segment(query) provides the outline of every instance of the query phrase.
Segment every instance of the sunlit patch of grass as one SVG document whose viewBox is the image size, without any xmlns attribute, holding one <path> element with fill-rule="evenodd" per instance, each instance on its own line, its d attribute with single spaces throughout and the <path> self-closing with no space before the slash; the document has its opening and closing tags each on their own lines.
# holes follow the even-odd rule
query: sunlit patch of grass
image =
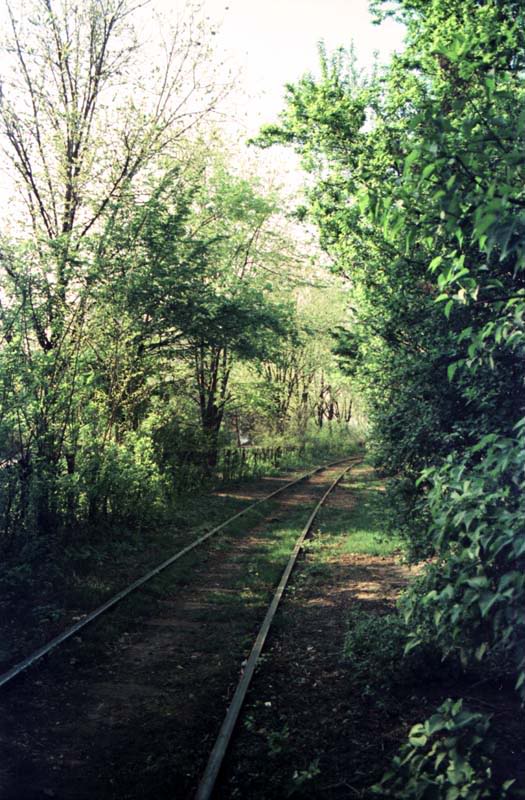
<svg viewBox="0 0 525 800">
<path fill-rule="evenodd" d="M 361 471 L 354 479 L 351 472 L 343 483 L 342 488 L 348 491 L 350 501 L 348 509 L 328 507 L 322 511 L 319 528 L 321 534 L 320 543 L 324 540 L 323 551 L 328 559 L 331 550 L 336 549 L 340 553 L 364 553 L 376 556 L 390 555 L 400 549 L 401 541 L 387 532 L 384 527 L 385 502 L 384 485 L 371 470 L 364 473 Z M 316 547 L 315 540 L 308 547 Z"/>
<path fill-rule="evenodd" d="M 248 553 L 241 550 L 235 560 L 238 566 L 230 578 L 228 589 L 216 588 L 206 591 L 204 600 L 208 607 L 204 612 L 204 616 L 217 614 L 222 617 L 227 614 L 238 616 L 249 609 L 265 608 L 281 576 L 299 534 L 305 522 L 305 512 L 302 508 L 283 520 L 275 519 L 269 524 L 262 524 L 255 533 L 258 541 L 250 546 Z M 233 548 L 237 540 L 240 544 L 247 533 L 239 521 L 237 525 L 228 527 L 228 544 Z"/>
<path fill-rule="evenodd" d="M 225 590 L 218 589 L 210 591 L 206 595 L 206 601 L 210 603 L 220 605 L 237 606 L 242 605 L 242 597 L 236 592 Z"/>
</svg>

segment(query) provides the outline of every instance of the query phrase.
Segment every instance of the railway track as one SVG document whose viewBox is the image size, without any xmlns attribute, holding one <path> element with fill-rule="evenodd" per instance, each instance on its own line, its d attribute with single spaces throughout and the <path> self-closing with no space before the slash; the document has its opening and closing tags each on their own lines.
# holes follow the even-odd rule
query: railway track
<svg viewBox="0 0 525 800">
<path fill-rule="evenodd" d="M 0 688 L 7 684 L 34 665 L 61 645 L 75 636 L 83 629 L 116 606 L 128 596 L 139 589 L 184 556 L 224 529 L 229 525 L 255 508 L 281 494 L 314 475 L 332 466 L 343 463 L 349 459 L 342 459 L 316 468 L 304 474 L 248 506 L 205 534 L 195 539 L 186 546 L 110 598 L 104 603 L 89 613 L 81 620 L 68 628 L 9 669 L 0 676 Z"/>
<path fill-rule="evenodd" d="M 347 466 L 330 485 L 312 512 L 300 534 L 280 580 L 262 624 L 260 628 L 228 709 L 220 730 L 209 757 L 206 768 L 196 793 L 195 800 L 208 800 L 212 797 L 221 766 L 228 748 L 248 690 L 265 643 L 271 625 L 302 546 L 306 537 L 311 530 L 317 516 L 329 496 L 352 466 Z"/>
<path fill-rule="evenodd" d="M 132 593 L 139 589 L 188 553 L 200 546 L 248 512 L 266 502 L 297 488 L 302 483 L 316 476 L 316 481 L 324 471 L 329 471 L 343 464 L 346 465 L 332 482 L 312 512 L 296 543 L 250 655 L 244 669 L 241 680 L 237 688 L 217 740 L 211 750 L 208 766 L 202 778 L 198 791 L 197 798 L 201 800 L 212 796 L 214 785 L 226 750 L 242 706 L 245 695 L 273 618 L 303 541 L 313 524 L 319 510 L 344 474 L 359 461 L 359 456 L 340 460 L 313 469 L 251 504 L 205 534 L 195 539 L 182 549 L 118 593 L 81 620 L 0 676 L 0 685 L 4 687 L 55 650 L 97 619 L 120 603 Z M 190 797 L 187 793 L 180 795 L 175 792 L 175 797 Z"/>
</svg>

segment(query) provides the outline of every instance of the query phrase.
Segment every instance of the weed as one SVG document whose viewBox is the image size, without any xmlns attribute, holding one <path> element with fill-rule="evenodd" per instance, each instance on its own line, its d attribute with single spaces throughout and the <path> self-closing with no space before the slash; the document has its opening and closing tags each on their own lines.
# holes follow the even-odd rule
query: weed
<svg viewBox="0 0 525 800">
<path fill-rule="evenodd" d="M 308 794 L 310 787 L 307 786 L 312 780 L 319 776 L 321 772 L 319 765 L 320 758 L 316 758 L 310 763 L 306 769 L 302 770 L 295 770 L 292 777 L 292 786 L 287 795 L 289 797 L 296 795 L 305 794 L 305 789 Z"/>
<path fill-rule="evenodd" d="M 341 509 L 328 506 L 320 516 L 322 536 L 309 541 L 309 549 L 314 550 L 319 546 L 318 542 L 324 540 L 333 546 L 340 546 L 340 537 L 344 534 L 345 540 L 342 546 L 342 552 L 351 553 L 365 553 L 377 556 L 389 555 L 400 550 L 401 540 L 397 537 L 389 535 L 385 528 L 386 501 L 383 482 L 377 478 L 371 470 L 361 472 L 351 473 L 341 486 L 349 492 L 355 501 L 351 509 Z"/>
<path fill-rule="evenodd" d="M 267 734 L 267 741 L 269 754 L 272 758 L 280 754 L 285 750 L 290 734 L 289 727 L 286 722 L 280 731 L 272 731 Z"/>
<path fill-rule="evenodd" d="M 379 616 L 357 609 L 348 616 L 348 630 L 344 645 L 344 658 L 351 669 L 353 681 L 362 687 L 364 695 L 379 700 L 385 691 L 390 692 L 400 687 L 406 688 L 408 684 L 416 684 L 436 677 L 436 666 L 439 666 L 439 674 L 442 678 L 443 672 L 439 659 L 430 647 L 413 650 L 405 655 L 405 647 L 408 637 L 408 631 L 403 621 L 396 612 Z"/>
</svg>

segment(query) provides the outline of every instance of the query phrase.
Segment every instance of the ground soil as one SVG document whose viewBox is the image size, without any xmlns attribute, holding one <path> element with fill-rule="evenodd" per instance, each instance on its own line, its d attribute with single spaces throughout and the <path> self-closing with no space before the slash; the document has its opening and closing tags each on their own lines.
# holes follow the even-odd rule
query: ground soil
<svg viewBox="0 0 525 800">
<path fill-rule="evenodd" d="M 297 530 L 338 469 L 333 469 L 294 489 L 244 529 L 210 542 L 171 583 L 167 578 L 147 590 L 10 687 L 10 692 L 0 693 L 0 797 L 4 800 L 168 800 L 185 800 L 193 795 L 271 594 L 270 575 L 279 576 L 287 556 L 271 564 L 267 544 L 286 534 L 286 520 Z M 342 651 L 350 613 L 358 609 L 384 619 L 413 572 L 395 554 L 382 557 L 348 552 L 341 531 L 341 545 L 319 562 L 322 532 L 300 559 L 279 610 L 215 793 L 222 800 L 280 800 L 289 796 L 326 800 L 368 797 L 368 787 L 380 776 L 412 724 L 428 715 L 444 697 L 470 693 L 474 707 L 492 710 L 503 741 L 506 776 L 524 760 L 518 732 L 522 723 L 509 687 L 486 684 L 480 688 L 444 673 L 443 680 L 398 687 L 390 696 L 356 681 Z M 276 487 L 275 480 L 237 486 L 231 499 L 242 502 L 263 496 Z M 342 487 L 330 498 L 330 507 L 351 515 L 358 495 Z M 356 467 L 355 472 L 365 478 L 370 468 Z"/>
<path fill-rule="evenodd" d="M 232 799 L 245 798 L 265 800 L 289 797 L 345 798 L 360 797 L 364 784 L 369 785 L 371 754 L 379 768 L 378 775 L 414 719 L 414 713 L 386 715 L 384 709 L 373 707 L 367 698 L 353 693 L 349 669 L 343 657 L 343 646 L 349 613 L 359 607 L 368 613 L 383 615 L 392 610 L 399 593 L 416 570 L 402 564 L 398 555 L 384 556 L 338 552 L 316 573 L 317 553 L 307 551 L 301 558 L 283 603 L 280 620 L 247 701 L 243 724 L 239 728 L 223 771 L 216 797 Z M 342 487 L 330 498 L 329 507 L 351 511 L 355 496 Z M 370 468 L 362 467 L 355 471 L 365 475 Z"/>
<path fill-rule="evenodd" d="M 107 800 L 111 798 L 190 798 L 224 711 L 224 705 L 238 678 L 239 670 L 265 609 L 259 598 L 234 604 L 235 614 L 224 598 L 238 600 L 239 576 L 253 564 L 262 539 L 271 524 L 303 508 L 305 517 L 334 474 L 332 469 L 295 488 L 273 504 L 270 515 L 245 536 L 205 547 L 183 586 L 172 592 L 163 585 L 162 597 L 156 596 L 153 609 L 144 609 L 136 599 L 131 618 L 124 611 L 84 633 L 73 646 L 51 656 L 44 665 L 22 677 L 2 695 L 0 796 L 6 800 L 35 800 L 46 797 Z M 277 487 L 278 479 L 239 487 L 233 493 L 237 499 L 257 499 Z"/>
</svg>

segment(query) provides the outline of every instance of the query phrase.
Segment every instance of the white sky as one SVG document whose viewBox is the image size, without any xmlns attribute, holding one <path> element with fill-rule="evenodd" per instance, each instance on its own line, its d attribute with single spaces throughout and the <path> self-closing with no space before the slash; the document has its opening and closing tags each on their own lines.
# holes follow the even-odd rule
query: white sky
<svg viewBox="0 0 525 800">
<path fill-rule="evenodd" d="M 328 51 L 354 44 L 359 66 L 365 69 L 372 67 L 376 52 L 380 62 L 386 62 L 394 50 L 401 50 L 404 27 L 390 19 L 379 26 L 372 24 L 367 0 L 201 0 L 202 9 L 212 23 L 217 22 L 217 32 L 213 39 L 217 55 L 239 75 L 235 90 L 223 107 L 229 117 L 223 120 L 224 129 L 243 141 L 259 132 L 262 124 L 275 122 L 284 105 L 285 84 L 294 82 L 306 72 L 316 72 L 318 67 L 318 42 L 323 39 Z M 295 194 L 304 180 L 298 157 L 287 148 L 275 147 L 262 151 L 247 150 L 241 146 L 239 163 L 250 160 L 256 172 L 281 186 L 285 194 Z M 187 3 L 183 0 L 152 0 L 159 11 L 183 10 Z"/>
<path fill-rule="evenodd" d="M 284 104 L 284 85 L 295 81 L 307 71 L 316 71 L 318 62 L 317 43 L 323 39 L 329 51 L 354 42 L 360 66 L 366 68 L 372 65 L 376 50 L 381 61 L 386 61 L 394 49 L 400 49 L 403 36 L 403 27 L 390 19 L 379 27 L 372 24 L 368 9 L 368 0 L 201 0 L 201 6 L 218 32 L 213 38 L 216 53 L 239 77 L 224 109 L 223 125 L 226 131 L 242 141 L 258 132 L 262 124 L 275 121 Z M 278 147 L 255 155 L 250 147 L 251 155 L 244 151 L 244 158 L 255 157 L 259 164 L 257 171 L 276 176 L 293 192 L 301 180 L 296 157 Z M 172 12 L 185 12 L 193 0 L 153 0 L 144 9 L 146 28 L 153 9 L 169 18 Z M 5 210 L 5 192 L 1 189 L 6 177 L 0 170 L 0 209 Z M 6 22 L 5 4 L 0 0 L 0 30 Z M 17 0 L 16 6 L 23 5 L 23 0 Z"/>
<path fill-rule="evenodd" d="M 240 87 L 249 95 L 249 102 L 243 102 L 243 116 L 250 135 L 255 134 L 262 123 L 274 121 L 283 105 L 284 84 L 293 82 L 307 71 L 315 71 L 318 63 L 317 44 L 322 38 L 330 50 L 340 46 L 347 46 L 353 41 L 356 48 L 359 64 L 366 68 L 373 63 L 374 51 L 378 51 L 380 60 L 386 61 L 394 49 L 400 49 L 403 36 L 403 27 L 391 19 L 379 26 L 373 25 L 368 11 L 368 0 L 204 0 L 203 7 L 212 20 L 222 20 L 215 41 L 216 46 L 232 64 L 242 69 Z"/>
</svg>

